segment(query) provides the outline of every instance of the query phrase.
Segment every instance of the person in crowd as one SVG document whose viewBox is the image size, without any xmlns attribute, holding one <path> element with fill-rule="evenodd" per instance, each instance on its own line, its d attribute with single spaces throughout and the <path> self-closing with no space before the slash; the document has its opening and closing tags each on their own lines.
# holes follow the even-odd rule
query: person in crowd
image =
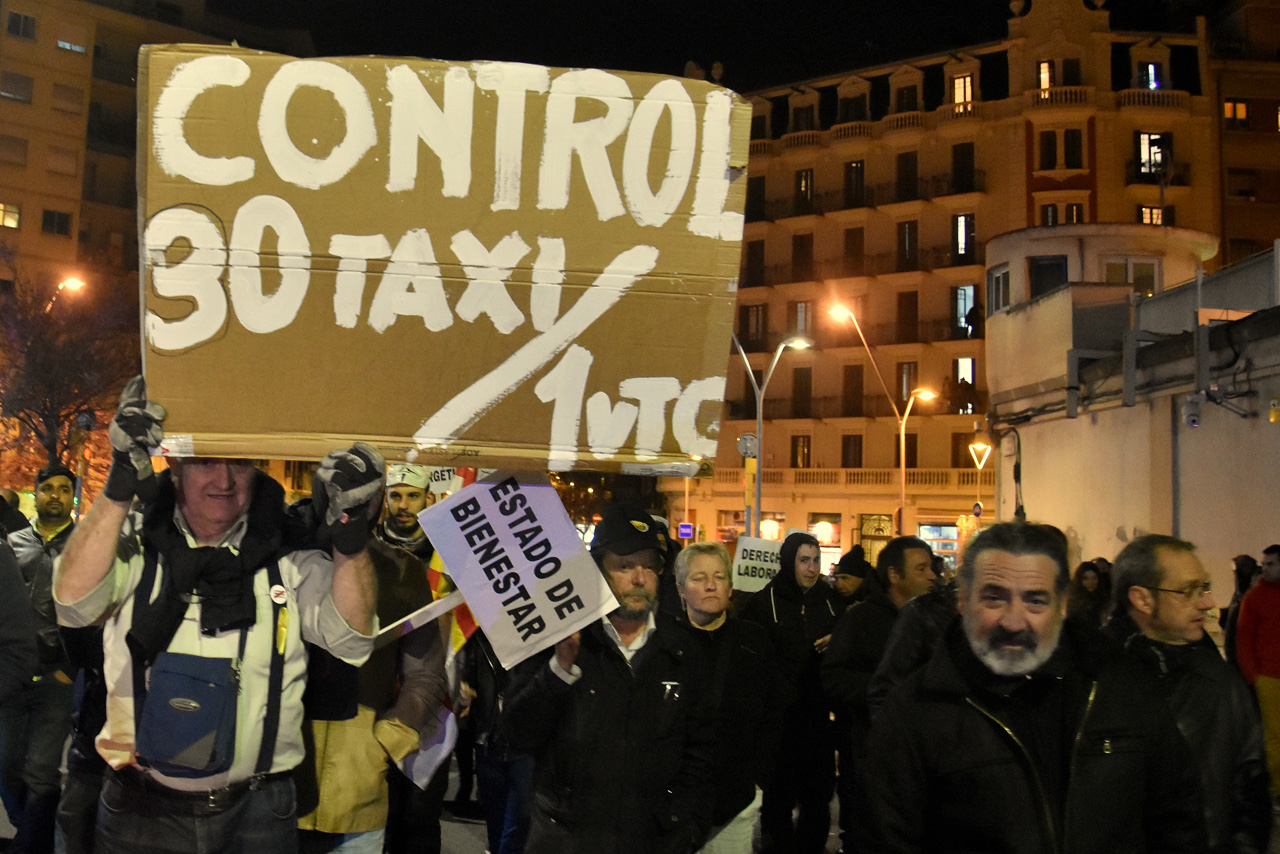
<svg viewBox="0 0 1280 854">
<path fill-rule="evenodd" d="M 868 699 L 869 682 L 880 662 L 899 611 L 906 603 L 928 591 L 936 577 L 933 568 L 933 553 L 927 543 L 917 537 L 897 537 L 885 545 L 878 556 L 876 570 L 865 584 L 866 597 L 837 620 L 821 669 L 823 687 L 835 711 L 840 773 L 837 782 L 839 797 L 839 820 L 844 844 L 851 849 L 854 793 L 859 763 L 870 722 Z"/>
<path fill-rule="evenodd" d="M 1223 631 L 1223 649 L 1227 662 L 1238 667 L 1236 656 L 1236 641 L 1240 602 L 1261 576 L 1261 570 L 1256 560 L 1251 555 L 1241 554 L 1233 558 L 1234 591 L 1228 607 L 1220 609 L 1219 624 Z"/>
<path fill-rule="evenodd" d="M 1261 578 L 1241 600 L 1236 632 L 1236 662 L 1247 683 L 1253 687 L 1263 722 L 1265 746 L 1273 800 L 1280 799 L 1280 544 L 1272 544 L 1264 549 L 1261 565 Z"/>
<path fill-rule="evenodd" d="M 1107 558 L 1101 556 L 1093 558 L 1092 562 L 1098 570 L 1099 580 L 1099 588 L 1102 592 L 1104 597 L 1108 602 L 1111 601 L 1112 581 L 1112 564 Z"/>
<path fill-rule="evenodd" d="M 1068 596 L 1067 615 L 1095 627 L 1100 627 L 1103 623 L 1109 603 L 1102 589 L 1097 566 L 1092 562 L 1084 562 L 1077 567 Z"/>
<path fill-rule="evenodd" d="M 475 737 L 476 777 L 487 831 L 488 851 L 492 854 L 523 854 L 530 828 L 532 782 L 535 764 L 533 756 L 512 746 L 506 736 L 504 720 L 511 679 L 510 673 L 503 667 L 483 631 L 477 629 L 467 641 L 462 672 L 460 715 L 471 721 Z"/>
<path fill-rule="evenodd" d="M 685 616 L 703 650 L 711 678 L 710 695 L 716 711 L 714 729 L 716 736 L 712 783 L 715 799 L 711 814 L 712 830 L 700 854 L 751 854 L 754 831 L 761 803 L 760 787 L 764 785 L 775 760 L 775 753 L 783 725 L 782 712 L 787 700 L 769 639 L 760 625 L 728 615 L 732 584 L 732 560 L 720 543 L 697 542 L 685 548 L 678 554 L 674 570 Z"/>
<path fill-rule="evenodd" d="M 761 833 L 763 851 L 808 854 L 824 851 L 830 825 L 829 807 L 835 784 L 835 745 L 830 716 L 830 703 L 822 687 L 820 665 L 839 611 L 835 593 L 828 584 L 820 582 L 820 547 L 816 537 L 800 532 L 789 534 L 780 547 L 779 572 L 742 607 L 742 618 L 761 624 L 772 641 L 788 694 L 793 698 L 783 713 L 789 732 L 785 760 L 777 762 L 763 790 Z M 798 808 L 798 817 L 793 821 L 793 812 Z"/>
<path fill-rule="evenodd" d="M 957 616 L 956 579 L 939 576 L 925 594 L 915 597 L 900 608 L 879 664 L 871 678 L 867 690 L 868 713 L 873 721 L 888 694 L 930 659 L 947 627 Z"/>
<path fill-rule="evenodd" d="M 305 775 L 299 774 L 299 788 L 315 786 L 306 802 L 316 805 L 299 819 L 301 854 L 379 854 L 384 847 L 388 805 L 388 774 L 403 776 L 394 765 L 419 749 L 421 731 L 434 722 L 448 692 L 444 666 L 443 640 L 437 623 L 433 621 L 376 649 L 357 670 L 318 648 L 312 655 L 329 657 L 325 676 L 310 686 L 312 697 L 318 690 L 333 696 L 349 697 L 356 707 L 352 716 L 310 720 L 311 749 Z M 374 535 L 366 548 L 377 580 L 377 616 L 380 624 L 394 624 L 432 601 L 425 567 L 412 551 Z M 428 470 L 419 465 L 392 465 L 385 480 L 393 519 L 404 509 L 403 492 L 426 492 Z M 324 541 L 318 518 L 324 513 L 325 493 L 317 491 L 305 515 Z M 318 670 L 313 661 L 309 674 L 315 679 Z"/>
<path fill-rule="evenodd" d="M 526 850 L 532 854 L 621 854 L 625 852 L 689 853 L 700 847 L 708 832 L 712 805 L 711 766 L 714 742 L 713 713 L 707 692 L 709 678 L 691 630 L 657 608 L 658 582 L 668 544 L 650 516 L 638 507 L 614 504 L 607 508 L 592 540 L 591 551 L 619 605 L 607 616 L 516 667 L 504 718 L 511 745 L 535 756 L 533 815 Z"/>
<path fill-rule="evenodd" d="M 1204 629 L 1210 612 L 1215 606 L 1209 578 L 1191 543 L 1168 536 L 1151 534 L 1135 538 L 1117 555 L 1113 568 L 1114 613 L 1105 631 L 1121 643 L 1130 656 L 1157 679 L 1199 771 L 1205 810 L 1209 854 L 1261 854 L 1268 850 L 1272 816 L 1261 723 L 1251 695 L 1238 673 L 1224 661 Z"/>
<path fill-rule="evenodd" d="M 25 583 L 12 550 L 5 541 L 0 540 L 0 598 L 0 709 L 21 693 L 30 681 L 30 675 L 38 666 L 35 614 L 31 606 Z"/>
<path fill-rule="evenodd" d="M 28 518 L 20 511 L 20 496 L 14 490 L 6 488 L 0 488 L 0 512 L 0 530 L 6 537 L 11 534 L 24 529 L 29 525 Z"/>
<path fill-rule="evenodd" d="M 52 594 L 53 562 L 65 546 L 75 526 L 71 518 L 74 506 L 75 474 L 57 462 L 40 470 L 35 479 L 36 519 L 7 537 L 17 559 L 35 619 L 38 663 L 28 674 L 22 691 L 0 707 L 0 794 L 16 834 L 10 850 L 24 854 L 51 854 L 54 843 L 55 820 L 61 789 L 61 764 L 64 744 L 71 727 L 75 672 L 61 641 Z"/>
<path fill-rule="evenodd" d="M 388 776 L 388 811 L 385 832 L 385 854 L 440 854 L 442 847 L 441 822 L 449 779 L 450 754 L 440 765 L 424 790 L 403 774 L 393 770 Z M 431 504 L 427 468 L 415 465 L 402 465 L 389 468 L 386 495 L 386 514 L 374 530 L 374 541 L 387 548 L 379 550 L 396 555 L 399 561 L 413 563 L 413 574 L 420 573 L 425 579 L 435 551 L 420 524 L 418 516 Z M 451 616 L 438 620 L 443 652 L 447 663 L 451 631 Z M 447 577 L 443 583 L 450 593 L 453 584 Z"/>
<path fill-rule="evenodd" d="M 302 697 L 306 679 L 304 640 L 319 644 L 353 666 L 365 662 L 376 634 L 376 580 L 365 548 L 380 499 L 384 462 L 374 449 L 360 443 L 326 457 L 315 476 L 327 504 L 322 522 L 332 553 L 294 547 L 288 535 L 282 487 L 246 460 L 202 457 L 174 458 L 168 471 L 155 474 L 147 449 L 161 445 L 164 408 L 147 400 L 144 380 L 137 376 L 127 384 L 109 431 L 113 459 L 103 491 L 71 536 L 54 572 L 53 591 L 59 621 L 74 628 L 102 621 L 108 697 L 106 722 L 95 744 L 110 768 L 103 782 L 96 852 L 189 854 L 197 839 L 203 852 L 296 851 L 297 839 L 292 773 L 303 757 Z M 141 513 L 130 511 L 135 497 L 143 499 Z"/>
<path fill-rule="evenodd" d="M 854 545 L 837 563 L 832 574 L 833 585 L 838 595 L 838 613 L 843 613 L 865 597 L 858 592 L 872 567 L 865 559 L 865 553 L 861 545 Z"/>
<path fill-rule="evenodd" d="M 967 548 L 958 573 L 961 620 L 952 622 L 930 661 L 890 694 L 872 726 L 860 789 L 858 851 L 881 853 L 1004 852 L 1008 854 L 1082 854 L 1086 852 L 1205 852 L 1206 838 L 1199 786 L 1185 743 L 1152 681 L 1096 630 L 1063 619 L 1069 582 L 1066 535 L 1049 525 L 1001 522 L 979 533 Z"/>
</svg>

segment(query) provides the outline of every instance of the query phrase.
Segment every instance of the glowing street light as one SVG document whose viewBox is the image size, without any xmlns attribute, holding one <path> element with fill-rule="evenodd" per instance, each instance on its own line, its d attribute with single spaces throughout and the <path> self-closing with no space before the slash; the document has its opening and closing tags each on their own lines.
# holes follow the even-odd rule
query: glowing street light
<svg viewBox="0 0 1280 854">
<path fill-rule="evenodd" d="M 989 436 L 986 431 L 981 429 L 978 423 L 975 423 L 975 431 L 968 448 L 978 473 L 976 477 L 976 503 L 980 505 L 981 501 L 981 472 L 989 458 L 993 447 Z"/>
<path fill-rule="evenodd" d="M 77 292 L 85 287 L 85 282 L 77 277 L 69 277 L 58 284 L 58 285 L 44 309 L 44 313 L 49 313 L 54 303 L 64 290 L 72 292 Z"/>
<path fill-rule="evenodd" d="M 886 382 L 871 349 L 866 340 L 855 313 L 843 305 L 835 304 L 829 309 L 829 314 L 834 320 L 850 320 L 856 330 L 898 423 L 899 433 L 899 448 L 900 488 L 897 532 L 899 536 L 905 534 L 906 479 L 906 422 L 916 398 L 928 402 L 937 397 L 936 393 L 926 388 L 918 388 L 911 391 L 903 411 L 899 410 L 894 396 Z"/>
<path fill-rule="evenodd" d="M 811 348 L 814 342 L 805 335 L 793 335 L 783 340 L 776 349 L 771 362 L 761 382 L 757 383 L 745 350 L 736 335 L 731 333 L 733 342 L 743 361 L 747 377 L 750 382 L 756 398 L 756 474 L 754 500 L 755 504 L 752 522 L 753 536 L 760 538 L 760 529 L 763 471 L 760 464 L 760 455 L 763 448 L 763 411 L 765 391 L 784 350 L 788 348 L 801 350 Z"/>
</svg>

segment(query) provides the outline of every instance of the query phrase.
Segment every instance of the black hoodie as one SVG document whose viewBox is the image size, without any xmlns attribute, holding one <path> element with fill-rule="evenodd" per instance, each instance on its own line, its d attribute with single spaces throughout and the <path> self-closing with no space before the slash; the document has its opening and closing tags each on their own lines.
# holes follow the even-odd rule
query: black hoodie
<svg viewBox="0 0 1280 854">
<path fill-rule="evenodd" d="M 801 589 L 795 577 L 794 559 L 799 546 L 808 542 L 784 542 L 780 555 L 780 570 L 768 584 L 746 603 L 740 616 L 763 626 L 772 641 L 783 677 L 796 692 L 796 705 L 827 708 L 820 677 L 821 654 L 814 649 L 814 642 L 830 635 L 840 609 L 835 590 L 821 578 L 807 590 Z"/>
</svg>

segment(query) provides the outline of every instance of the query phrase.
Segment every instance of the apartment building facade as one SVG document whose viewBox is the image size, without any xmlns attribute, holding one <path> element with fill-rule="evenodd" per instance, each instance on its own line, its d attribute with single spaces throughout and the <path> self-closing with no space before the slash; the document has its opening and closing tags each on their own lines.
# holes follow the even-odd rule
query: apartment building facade
<svg viewBox="0 0 1280 854">
<path fill-rule="evenodd" d="M 14 251 L 18 277 L 43 286 L 73 277 L 86 281 L 85 299 L 133 299 L 137 289 L 136 138 L 137 120 L 136 63 L 140 46 L 149 43 L 226 43 L 235 38 L 244 45 L 305 55 L 314 52 L 306 31 L 264 29 L 208 13 L 202 0 L 6 0 L 0 7 L 0 242 Z M 0 269 L 0 287 L 14 288 L 14 271 Z"/>
<path fill-rule="evenodd" d="M 967 446 L 989 407 L 985 342 L 985 316 L 1008 307 L 1008 271 L 987 269 L 985 247 L 990 238 L 1014 231 L 1081 224 L 1119 224 L 1217 234 L 1221 221 L 1217 104 L 1212 94 L 1208 30 L 1203 20 L 1186 32 L 1113 31 L 1107 12 L 1081 0 L 1040 0 L 1028 9 L 1014 1 L 1006 39 L 755 93 L 737 332 L 754 373 L 766 370 L 780 341 L 799 333 L 813 339 L 813 349 L 783 351 L 765 397 L 761 459 L 765 532 L 819 531 L 831 557 L 860 541 L 872 557 L 893 533 L 899 486 L 899 412 L 915 388 L 928 388 L 939 395 L 931 404 L 917 399 L 906 423 L 906 532 L 924 534 L 942 553 L 955 553 L 976 501 L 993 502 L 992 466 L 978 472 Z M 691 484 L 686 508 L 680 481 L 666 482 L 671 519 L 696 521 L 705 537 L 731 540 L 745 529 L 741 435 L 755 432 L 755 400 L 743 361 L 732 354 L 715 476 Z M 1116 254 L 1093 275 L 1150 294 L 1182 281 L 1179 264 L 1166 271 L 1160 253 Z M 1027 261 L 1029 288 L 1045 294 L 1068 283 L 1068 263 L 1057 255 Z M 871 353 L 847 319 L 836 307 L 855 312 Z"/>
</svg>

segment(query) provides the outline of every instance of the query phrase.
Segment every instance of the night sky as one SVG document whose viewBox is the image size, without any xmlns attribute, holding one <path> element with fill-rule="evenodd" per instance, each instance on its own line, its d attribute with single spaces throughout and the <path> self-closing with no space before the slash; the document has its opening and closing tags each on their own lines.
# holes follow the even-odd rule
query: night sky
<svg viewBox="0 0 1280 854">
<path fill-rule="evenodd" d="M 954 47 L 999 40 L 1007 34 L 1008 0 L 849 0 L 845 2 L 756 4 L 663 0 L 591 3 L 579 1 L 500 3 L 477 0 L 447 3 L 430 0 L 322 0 L 210 0 L 209 9 L 264 23 L 309 28 L 319 55 L 383 54 L 454 60 L 506 60 L 564 67 L 587 67 L 680 74 L 690 59 L 709 69 L 715 60 L 724 64 L 723 84 L 742 92 Z M 1110 0 L 1113 27 L 1149 31 L 1167 28 L 1169 14 L 1188 20 L 1187 11 L 1221 6 L 1223 0 Z"/>
</svg>

